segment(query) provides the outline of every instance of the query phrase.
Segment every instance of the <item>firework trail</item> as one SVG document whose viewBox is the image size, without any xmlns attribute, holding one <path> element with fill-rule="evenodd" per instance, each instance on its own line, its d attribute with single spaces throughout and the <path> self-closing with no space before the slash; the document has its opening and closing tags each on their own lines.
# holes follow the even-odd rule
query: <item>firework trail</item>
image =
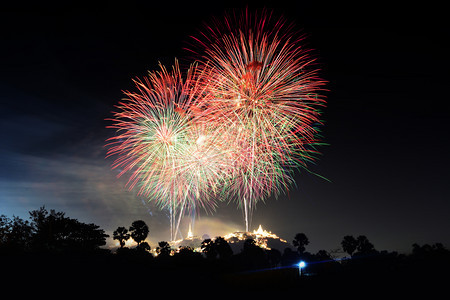
<svg viewBox="0 0 450 300">
<path fill-rule="evenodd" d="M 117 129 L 117 136 L 110 138 L 108 156 L 117 156 L 111 168 L 120 170 L 118 177 L 129 172 L 128 189 L 138 188 L 138 193 L 146 196 L 157 203 L 159 207 L 169 209 L 172 241 L 176 238 L 180 221 L 185 212 L 201 207 L 207 210 L 215 208 L 214 195 L 219 181 L 227 178 L 227 159 L 223 158 L 223 151 L 218 151 L 217 147 L 221 145 L 215 132 L 212 127 L 196 121 L 195 101 L 204 93 L 195 78 L 202 77 L 196 75 L 197 69 L 193 66 L 188 70 L 186 80 L 183 79 L 177 61 L 171 71 L 162 66 L 159 72 L 149 72 L 149 76 L 143 80 L 134 80 L 138 92 L 124 92 L 127 98 L 120 102 L 114 115 L 112 128 Z"/>
<path fill-rule="evenodd" d="M 203 111 L 203 121 L 216 124 L 223 131 L 222 136 L 227 136 L 228 148 L 232 153 L 234 166 L 232 179 L 228 182 L 227 187 L 243 210 L 247 232 L 252 212 L 257 203 L 288 188 L 292 181 L 292 168 L 306 168 L 308 163 L 314 160 L 316 152 L 315 146 L 319 144 L 317 126 L 319 122 L 320 108 L 326 104 L 319 94 L 325 82 L 317 77 L 318 70 L 314 68 L 314 61 L 302 45 L 303 40 L 292 33 L 292 27 L 281 19 L 276 19 L 264 11 L 260 14 L 250 14 L 247 9 L 242 15 L 227 16 L 223 21 L 214 20 L 195 41 L 194 51 L 202 61 L 203 75 L 208 76 L 204 80 L 210 97 L 201 98 L 197 104 Z"/>
</svg>

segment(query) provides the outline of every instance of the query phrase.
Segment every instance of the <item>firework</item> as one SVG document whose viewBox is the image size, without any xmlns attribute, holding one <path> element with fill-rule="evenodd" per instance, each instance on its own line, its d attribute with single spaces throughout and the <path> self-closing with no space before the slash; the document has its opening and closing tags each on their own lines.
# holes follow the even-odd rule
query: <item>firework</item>
<svg viewBox="0 0 450 300">
<path fill-rule="evenodd" d="M 184 80 L 177 62 L 170 72 L 161 65 L 159 72 L 150 72 L 148 77 L 143 80 L 135 80 L 137 92 L 124 92 L 127 98 L 120 102 L 111 127 L 117 130 L 117 135 L 111 139 L 108 155 L 118 156 L 112 167 L 119 170 L 118 176 L 129 173 L 128 187 L 156 202 L 163 209 L 170 209 L 171 239 L 176 238 L 181 218 L 188 211 L 192 213 L 198 207 L 213 211 L 217 199 L 234 199 L 242 209 L 247 231 L 251 222 L 252 213 L 257 203 L 284 192 L 294 183 L 293 173 L 296 168 L 306 168 L 318 153 L 315 149 L 319 142 L 320 109 L 326 104 L 320 93 L 325 82 L 317 76 L 318 72 L 308 50 L 303 47 L 303 39 L 292 33 L 292 27 L 282 19 L 276 19 L 264 11 L 260 14 L 251 14 L 246 10 L 241 16 L 227 16 L 223 22 L 214 21 L 199 38 L 195 38 L 199 67 L 191 66 Z"/>
<path fill-rule="evenodd" d="M 308 162 L 313 160 L 316 153 L 315 146 L 319 143 L 318 138 L 319 110 L 325 103 L 318 93 L 325 83 L 317 77 L 317 71 L 313 65 L 314 61 L 302 45 L 302 38 L 296 38 L 295 34 L 291 34 L 291 27 L 281 19 L 275 19 L 265 12 L 259 15 L 246 12 L 239 16 L 227 16 L 224 22 L 214 21 L 196 42 L 203 62 L 202 67 L 207 75 L 207 89 L 211 97 L 202 98 L 198 106 L 202 107 L 205 122 L 213 122 L 222 128 L 229 144 L 228 148 L 233 154 L 233 162 L 235 166 L 232 178 L 227 187 L 243 209 L 247 232 L 252 211 L 257 203 L 273 195 L 277 195 L 292 183 L 292 168 L 306 168 Z"/>
<path fill-rule="evenodd" d="M 160 72 L 150 72 L 148 77 L 143 80 L 135 80 L 137 92 L 125 92 L 127 98 L 120 102 L 111 127 L 117 130 L 118 134 L 110 139 L 111 143 L 107 156 L 117 156 L 112 167 L 120 170 L 118 177 L 129 172 L 128 189 L 137 187 L 139 193 L 156 202 L 162 209 L 167 208 L 171 213 L 171 238 L 175 239 L 180 221 L 185 212 L 200 207 L 207 209 L 214 209 L 214 195 L 220 180 L 225 180 L 228 169 L 226 165 L 227 160 L 223 158 L 223 151 L 218 150 L 219 142 L 216 134 L 212 127 L 196 121 L 200 119 L 195 115 L 195 102 L 203 93 L 201 87 L 195 79 L 202 77 L 196 75 L 197 70 L 194 66 L 188 70 L 186 80 L 182 79 L 180 69 L 177 62 L 170 72 L 162 65 Z"/>
</svg>

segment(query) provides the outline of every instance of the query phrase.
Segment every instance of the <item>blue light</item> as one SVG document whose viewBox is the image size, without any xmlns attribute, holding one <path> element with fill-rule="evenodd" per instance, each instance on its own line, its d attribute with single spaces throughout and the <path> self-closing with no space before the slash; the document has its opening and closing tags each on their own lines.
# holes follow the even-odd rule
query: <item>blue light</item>
<svg viewBox="0 0 450 300">
<path fill-rule="evenodd" d="M 306 265 L 307 264 L 303 261 L 300 261 L 298 265 L 299 268 L 301 269 L 305 267 Z"/>
</svg>

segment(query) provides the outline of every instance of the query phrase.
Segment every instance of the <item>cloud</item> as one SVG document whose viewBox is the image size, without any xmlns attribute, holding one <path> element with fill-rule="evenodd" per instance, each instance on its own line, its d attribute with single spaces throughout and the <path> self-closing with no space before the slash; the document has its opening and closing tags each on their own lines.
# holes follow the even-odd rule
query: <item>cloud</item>
<svg viewBox="0 0 450 300">
<path fill-rule="evenodd" d="M 159 209 L 154 202 L 150 202 L 144 197 L 137 195 L 136 190 L 129 191 L 126 187 L 127 175 L 117 179 L 117 170 L 111 170 L 111 160 L 105 159 L 105 149 L 101 143 L 102 139 L 94 134 L 76 140 L 61 147 L 58 143 L 54 143 L 57 147 L 48 152 L 16 151 L 0 150 L 0 159 L 2 170 L 0 177 L 0 214 L 4 214 L 9 216 L 16 215 L 26 219 L 29 211 L 37 209 L 44 205 L 49 209 L 66 212 L 67 216 L 78 219 L 83 222 L 97 224 L 111 236 L 109 243 L 112 243 L 112 232 L 120 226 L 129 227 L 134 220 L 144 220 L 150 228 L 149 240 L 152 248 L 160 241 L 168 241 L 170 236 L 168 211 Z M 203 211 L 199 212 L 203 217 L 197 217 L 194 226 L 194 234 L 201 236 L 205 234 L 211 237 L 219 236 L 242 229 L 239 218 L 240 214 L 234 208 L 232 214 L 227 214 L 226 203 L 221 203 L 222 208 L 212 216 L 203 216 Z M 186 237 L 190 220 L 190 216 L 185 216 L 180 226 L 180 232 Z"/>
<path fill-rule="evenodd" d="M 217 218 L 211 217 L 202 217 L 195 221 L 194 234 L 201 236 L 205 234 L 212 238 L 219 236 L 223 236 L 230 233 L 242 230 L 242 224 L 237 224 L 231 221 L 225 221 Z"/>
<path fill-rule="evenodd" d="M 117 179 L 109 167 L 109 163 L 101 158 L 60 155 L 49 157 L 9 153 L 8 159 L 15 162 L 15 170 L 20 169 L 20 175 L 12 178 L 3 175 L 0 179 L 0 194 L 3 208 L 1 213 L 20 215 L 44 205 L 65 212 L 71 217 L 78 218 L 82 221 L 95 223 L 109 228 L 123 220 L 141 218 L 147 214 L 136 194 L 125 189 L 125 179 Z"/>
</svg>

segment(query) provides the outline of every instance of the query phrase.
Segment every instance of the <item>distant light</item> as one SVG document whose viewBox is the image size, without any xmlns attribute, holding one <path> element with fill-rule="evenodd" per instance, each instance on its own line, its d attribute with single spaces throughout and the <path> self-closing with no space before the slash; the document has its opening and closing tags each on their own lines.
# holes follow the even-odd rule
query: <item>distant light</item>
<svg viewBox="0 0 450 300">
<path fill-rule="evenodd" d="M 298 264 L 299 271 L 299 275 L 301 278 L 303 274 L 301 273 L 303 273 L 302 270 L 306 265 L 307 264 L 303 261 L 300 261 Z"/>
</svg>

